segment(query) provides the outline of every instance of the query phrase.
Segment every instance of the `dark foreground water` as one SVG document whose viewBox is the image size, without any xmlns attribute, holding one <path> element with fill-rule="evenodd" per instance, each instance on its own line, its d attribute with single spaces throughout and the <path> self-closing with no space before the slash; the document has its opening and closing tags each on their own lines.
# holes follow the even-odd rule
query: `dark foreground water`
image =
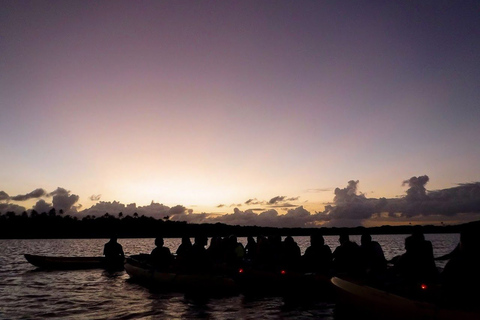
<svg viewBox="0 0 480 320">
<path fill-rule="evenodd" d="M 54 240 L 0 240 L 0 319 L 236 319 L 339 319 L 335 307 L 335 297 L 318 298 L 299 301 L 270 296 L 250 297 L 241 295 L 222 298 L 192 298 L 179 293 L 161 293 L 152 291 L 132 281 L 124 271 L 111 273 L 99 269 L 72 271 L 45 271 L 37 269 L 26 261 L 23 253 L 65 256 L 101 256 L 105 239 L 56 239 Z M 373 239 L 382 245 L 387 259 L 404 252 L 403 246 L 405 235 L 374 235 Z M 435 257 L 453 250 L 459 239 L 459 234 L 427 234 L 426 238 L 433 242 Z M 154 239 L 119 239 L 127 256 L 140 253 L 149 253 L 154 247 Z M 309 237 L 294 237 L 303 252 L 309 244 Z M 174 253 L 180 242 L 180 239 L 165 239 L 165 243 Z M 333 251 L 338 244 L 338 236 L 326 236 L 325 240 Z M 359 243 L 359 237 L 353 235 L 351 239 Z M 246 238 L 238 238 L 245 245 Z M 442 267 L 445 262 L 439 262 L 438 266 Z"/>
</svg>

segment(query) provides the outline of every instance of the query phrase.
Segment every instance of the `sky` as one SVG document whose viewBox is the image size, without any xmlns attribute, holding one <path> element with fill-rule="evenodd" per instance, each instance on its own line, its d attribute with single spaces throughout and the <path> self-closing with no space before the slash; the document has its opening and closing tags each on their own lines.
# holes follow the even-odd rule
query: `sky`
<svg viewBox="0 0 480 320">
<path fill-rule="evenodd" d="M 73 216 L 137 213 L 179 221 L 297 227 L 459 223 L 480 219 L 480 1 L 131 1 L 4 1 L 0 2 L 0 212 L 47 211 L 53 207 Z"/>
</svg>

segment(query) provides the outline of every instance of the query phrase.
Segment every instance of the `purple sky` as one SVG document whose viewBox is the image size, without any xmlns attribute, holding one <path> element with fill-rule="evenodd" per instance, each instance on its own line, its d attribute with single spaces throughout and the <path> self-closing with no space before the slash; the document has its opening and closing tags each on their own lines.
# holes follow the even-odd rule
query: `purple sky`
<svg viewBox="0 0 480 320">
<path fill-rule="evenodd" d="M 480 211 L 480 89 L 480 1 L 244 1 L 0 1 L 0 133 L 3 151 L 0 160 L 0 212 L 57 207 L 78 215 L 135 211 L 198 222 L 217 220 L 230 223 L 269 225 L 362 225 L 471 220 L 478 219 Z M 426 198 L 414 199 L 408 195 L 418 187 Z"/>
</svg>

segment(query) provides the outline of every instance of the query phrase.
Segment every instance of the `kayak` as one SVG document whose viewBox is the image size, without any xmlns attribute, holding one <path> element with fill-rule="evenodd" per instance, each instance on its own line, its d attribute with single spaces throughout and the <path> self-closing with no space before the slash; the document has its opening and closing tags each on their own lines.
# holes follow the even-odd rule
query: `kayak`
<svg viewBox="0 0 480 320">
<path fill-rule="evenodd" d="M 132 256 L 126 258 L 124 266 L 125 270 L 132 280 L 136 281 L 152 288 L 164 290 L 189 293 L 230 295 L 234 294 L 238 294 L 237 285 L 234 279 L 228 275 L 211 273 L 187 273 L 175 272 L 171 270 L 157 270 L 148 263 L 137 257 Z"/>
<path fill-rule="evenodd" d="M 124 261 L 122 260 L 113 262 L 108 262 L 105 257 L 100 256 L 88 257 L 79 257 L 57 256 L 46 256 L 40 255 L 24 254 L 24 256 L 28 262 L 35 266 L 39 268 L 46 269 L 57 270 L 90 269 L 98 268 L 109 269 L 122 270 Z"/>
<path fill-rule="evenodd" d="M 337 305 L 347 308 L 351 313 L 352 310 L 358 310 L 366 312 L 370 318 L 381 319 L 420 319 L 443 320 L 454 320 L 458 319 L 467 320 L 480 319 L 480 310 L 466 310 L 450 308 L 444 305 L 436 304 L 432 302 L 412 299 L 370 286 L 366 284 L 337 277 L 333 277 L 331 281 L 335 288 L 337 295 Z"/>
</svg>

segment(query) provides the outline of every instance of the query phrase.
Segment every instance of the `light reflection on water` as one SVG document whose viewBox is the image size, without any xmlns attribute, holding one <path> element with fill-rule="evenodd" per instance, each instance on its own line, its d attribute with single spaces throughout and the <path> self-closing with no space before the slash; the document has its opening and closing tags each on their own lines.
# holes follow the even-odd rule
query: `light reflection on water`
<svg viewBox="0 0 480 320">
<path fill-rule="evenodd" d="M 307 304 L 287 301 L 280 297 L 262 297 L 250 298 L 242 295 L 224 298 L 194 299 L 179 293 L 165 293 L 153 292 L 132 281 L 124 271 L 111 273 L 99 269 L 71 271 L 42 271 L 29 264 L 23 257 L 24 253 L 65 256 L 97 256 L 102 254 L 103 246 L 107 239 L 41 239 L 37 240 L 0 240 L 0 319 L 280 319 L 334 319 L 334 304 L 330 301 L 311 301 Z M 407 235 L 373 235 L 372 238 L 381 244 L 387 260 L 404 252 L 404 240 Z M 426 238 L 433 243 L 435 257 L 450 252 L 459 241 L 459 234 L 427 234 Z M 149 253 L 154 247 L 154 239 L 119 239 L 127 256 L 140 253 Z M 164 244 L 174 252 L 180 243 L 180 238 L 166 238 Z M 333 251 L 338 244 L 338 236 L 325 236 L 325 242 Z M 294 237 L 303 252 L 309 244 L 309 237 Z M 351 240 L 360 243 L 360 236 L 351 236 Z M 446 261 L 437 261 L 438 266 L 443 267 Z M 238 238 L 241 243 L 246 244 L 246 238 Z"/>
</svg>

